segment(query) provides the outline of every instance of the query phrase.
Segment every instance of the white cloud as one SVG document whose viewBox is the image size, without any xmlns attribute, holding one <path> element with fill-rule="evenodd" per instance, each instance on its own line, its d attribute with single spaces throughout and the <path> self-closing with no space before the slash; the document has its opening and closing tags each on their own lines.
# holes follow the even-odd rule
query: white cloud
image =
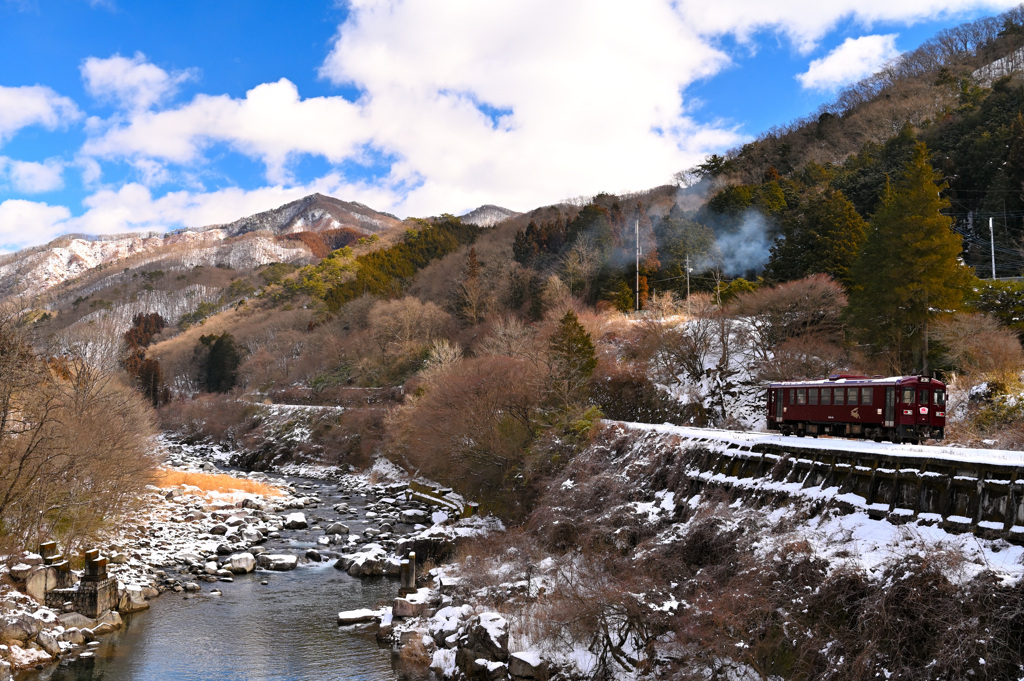
<svg viewBox="0 0 1024 681">
<path fill-rule="evenodd" d="M 333 193 L 403 215 L 458 211 L 493 202 L 522 210 L 575 195 L 646 188 L 668 181 L 673 173 L 743 140 L 731 123 L 694 121 L 685 91 L 695 81 L 715 74 L 730 62 L 715 42 L 725 34 L 747 39 L 762 29 L 784 35 L 801 51 L 808 52 L 840 21 L 867 26 L 879 21 L 909 23 L 970 10 L 1010 7 L 1010 0 L 796 0 L 785 4 L 759 0 L 640 0 L 626 4 L 610 0 L 494 0 L 482 4 L 456 0 L 354 0 L 319 73 L 335 84 L 355 87 L 361 94 L 355 102 L 337 96 L 304 98 L 286 78 L 256 86 L 243 97 L 203 94 L 180 106 L 161 108 L 180 78 L 146 62 L 142 55 L 87 61 L 82 70 L 91 91 L 117 98 L 126 109 L 108 120 L 91 119 L 82 157 L 128 162 L 150 188 L 180 177 L 182 166 L 203 169 L 207 155 L 226 148 L 263 162 L 271 188 L 249 192 L 175 192 L 155 199 L 142 184 L 97 193 L 87 215 L 99 225 L 197 225 L 214 215 L 229 221 L 263 200 L 308 190 L 309 185 L 281 189 L 295 183 L 291 171 L 302 156 L 319 156 L 332 163 L 384 159 L 386 175 L 370 201 L 368 188 L 326 178 L 317 182 L 336 188 Z M 860 53 L 837 52 L 817 62 L 803 77 L 806 87 L 825 87 L 864 66 L 872 39 L 878 55 L 895 49 L 889 35 L 853 40 Z M 115 211 L 118 200 L 140 211 Z"/>
<path fill-rule="evenodd" d="M 857 81 L 876 72 L 886 63 L 897 57 L 900 52 L 895 45 L 897 34 L 887 34 L 848 38 L 825 57 L 811 61 L 807 72 L 795 76 L 804 89 L 832 90 Z"/>
<path fill-rule="evenodd" d="M 138 52 L 130 59 L 117 54 L 108 58 L 89 57 L 81 64 L 80 69 L 87 91 L 100 100 L 117 102 L 121 107 L 130 110 L 145 110 L 172 95 L 180 84 L 194 77 L 196 73 L 192 70 L 170 73 L 147 61 L 144 54 Z"/>
<path fill-rule="evenodd" d="M 42 243 L 68 231 L 64 226 L 71 215 L 69 209 L 63 206 L 52 206 L 45 203 L 16 199 L 10 199 L 0 203 L 0 250 L 16 250 L 33 244 Z"/>
<path fill-rule="evenodd" d="M 80 118 L 81 114 L 74 102 L 70 99 L 59 95 L 48 87 L 40 86 L 7 87 L 0 85 L 0 145 L 8 140 L 21 129 L 34 125 L 39 125 L 52 130 Z"/>
<path fill-rule="evenodd" d="M 784 2 L 765 2 L 761 0 L 684 0 L 678 4 L 679 13 L 704 36 L 716 36 L 732 34 L 745 40 L 758 30 L 773 30 L 787 36 L 802 53 L 811 52 L 821 38 L 842 20 L 851 19 L 858 24 L 869 27 L 880 22 L 909 24 L 981 10 L 999 11 L 1018 5 L 1016 0 L 832 0 L 825 2 L 818 0 L 788 0 Z"/>
<path fill-rule="evenodd" d="M 365 125 L 358 107 L 339 97 L 300 98 L 296 86 L 285 78 L 276 82 L 262 84 L 249 91 L 244 99 L 201 95 L 185 106 L 157 112 L 137 112 L 126 125 L 115 124 L 89 140 L 82 149 L 85 154 L 109 158 L 124 157 L 148 157 L 181 164 L 198 161 L 204 149 L 218 142 L 227 143 L 240 152 L 262 160 L 266 164 L 271 182 L 286 182 L 289 178 L 285 166 L 290 156 L 301 154 L 319 154 L 334 162 L 340 162 L 357 154 L 360 146 L 366 141 Z"/>
<path fill-rule="evenodd" d="M 49 159 L 43 163 L 20 161 L 0 156 L 0 178 L 6 178 L 14 189 L 20 193 L 29 194 L 43 193 L 60 189 L 64 186 L 63 176 L 64 164 L 58 159 Z"/>
</svg>

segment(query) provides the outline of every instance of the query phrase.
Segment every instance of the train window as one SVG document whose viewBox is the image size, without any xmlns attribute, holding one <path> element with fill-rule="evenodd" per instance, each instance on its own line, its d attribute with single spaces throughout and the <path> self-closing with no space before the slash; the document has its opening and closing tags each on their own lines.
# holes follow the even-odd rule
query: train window
<svg viewBox="0 0 1024 681">
<path fill-rule="evenodd" d="M 915 392 L 913 388 L 909 387 L 905 387 L 902 391 L 902 402 L 905 404 L 913 404 L 914 400 Z"/>
<path fill-rule="evenodd" d="M 934 394 L 935 405 L 940 407 L 945 405 L 945 394 L 944 390 L 936 390 Z"/>
<path fill-rule="evenodd" d="M 796 403 L 799 405 L 805 405 L 807 402 L 807 394 L 806 396 L 807 390 L 805 389 L 797 389 Z"/>
<path fill-rule="evenodd" d="M 873 388 L 865 387 L 861 389 L 861 398 L 860 403 L 863 405 L 871 405 L 873 401 Z"/>
<path fill-rule="evenodd" d="M 925 389 L 919 390 L 919 398 L 918 403 L 921 405 L 928 405 L 930 402 L 930 391 Z"/>
<path fill-rule="evenodd" d="M 790 388 L 788 392 L 789 392 L 789 395 L 788 404 L 792 405 L 796 403 L 795 398 L 795 389 Z"/>
<path fill-rule="evenodd" d="M 808 405 L 818 405 L 818 388 L 812 388 L 808 390 Z"/>
<path fill-rule="evenodd" d="M 820 405 L 831 405 L 832 388 L 822 388 L 821 391 L 821 396 Z"/>
<path fill-rule="evenodd" d="M 847 389 L 847 405 L 858 405 L 858 398 L 859 388 L 854 387 Z"/>
<path fill-rule="evenodd" d="M 836 388 L 834 394 L 834 404 L 838 406 L 844 405 L 845 401 L 845 390 L 842 388 Z"/>
</svg>

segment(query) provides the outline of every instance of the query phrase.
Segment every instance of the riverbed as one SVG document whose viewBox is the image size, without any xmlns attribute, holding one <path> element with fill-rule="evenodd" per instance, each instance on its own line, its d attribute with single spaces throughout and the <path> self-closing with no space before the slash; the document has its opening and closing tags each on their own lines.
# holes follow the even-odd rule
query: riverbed
<svg viewBox="0 0 1024 681">
<path fill-rule="evenodd" d="M 378 646 L 372 627 L 337 627 L 338 611 L 379 607 L 397 596 L 398 581 L 384 577 L 358 579 L 334 568 L 334 559 L 305 562 L 305 550 L 318 547 L 317 540 L 324 532 L 312 529 L 283 531 L 282 536 L 264 544 L 269 551 L 300 555 L 300 567 L 288 572 L 259 571 L 234 577 L 232 582 L 205 583 L 197 594 L 178 594 L 169 591 L 151 602 L 151 609 L 125 617 L 125 629 L 103 637 L 92 658 L 65 660 L 47 670 L 20 672 L 16 681 L 220 681 L 379 680 L 418 677 L 401 671 L 393 664 L 391 650 Z M 335 483 L 291 478 L 287 481 L 322 499 L 318 507 L 306 509 L 321 525 L 340 519 L 358 533 L 368 525 L 364 516 L 365 496 L 342 494 Z M 330 507 L 343 498 L 353 511 L 343 517 Z"/>
</svg>

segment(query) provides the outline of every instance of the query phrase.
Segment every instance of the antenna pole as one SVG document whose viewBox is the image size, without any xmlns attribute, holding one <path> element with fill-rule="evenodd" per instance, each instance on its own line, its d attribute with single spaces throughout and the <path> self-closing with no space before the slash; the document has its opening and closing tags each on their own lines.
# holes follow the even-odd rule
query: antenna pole
<svg viewBox="0 0 1024 681">
<path fill-rule="evenodd" d="M 685 264 L 686 268 L 687 303 L 687 320 L 690 316 L 690 275 L 689 256 L 687 252 Z"/>
<path fill-rule="evenodd" d="M 992 279 L 996 278 L 995 250 L 994 238 L 993 217 L 990 216 L 989 223 L 990 230 L 991 252 Z"/>
</svg>

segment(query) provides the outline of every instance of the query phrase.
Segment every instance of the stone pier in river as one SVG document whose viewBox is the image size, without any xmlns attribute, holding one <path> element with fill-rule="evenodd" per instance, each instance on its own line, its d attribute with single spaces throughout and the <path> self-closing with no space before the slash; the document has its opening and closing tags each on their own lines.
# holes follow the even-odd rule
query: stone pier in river
<svg viewBox="0 0 1024 681">
<path fill-rule="evenodd" d="M 107 558 L 101 556 L 98 548 L 85 552 L 85 567 L 84 572 L 76 588 L 58 588 L 46 593 L 46 605 L 60 609 L 67 602 L 71 602 L 74 611 L 91 618 L 98 618 L 103 612 L 117 608 L 118 599 L 117 582 L 108 576 L 106 570 Z M 63 561 L 65 566 L 68 561 Z"/>
</svg>

